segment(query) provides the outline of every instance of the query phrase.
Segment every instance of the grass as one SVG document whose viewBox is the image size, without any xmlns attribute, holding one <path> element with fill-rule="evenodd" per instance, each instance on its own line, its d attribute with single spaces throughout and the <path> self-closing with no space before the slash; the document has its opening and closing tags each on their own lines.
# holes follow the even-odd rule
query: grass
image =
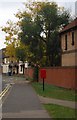
<svg viewBox="0 0 77 120">
<path fill-rule="evenodd" d="M 62 100 L 66 100 L 75 101 L 75 97 L 77 98 L 77 95 L 77 93 L 76 95 L 74 90 L 71 90 L 67 89 L 54 86 L 47 84 L 45 84 L 45 88 L 44 92 L 43 89 L 42 85 L 43 87 L 42 83 L 33 82 L 32 85 L 35 89 L 38 95 L 39 94 L 41 96 L 52 98 L 61 99 Z M 77 100 L 76 98 L 76 102 Z"/>
<path fill-rule="evenodd" d="M 72 118 L 76 119 L 76 114 L 77 110 L 75 111 L 76 110 L 71 108 L 60 106 L 61 105 L 49 104 L 44 104 L 45 109 L 48 111 L 49 115 L 53 118 Z"/>
</svg>

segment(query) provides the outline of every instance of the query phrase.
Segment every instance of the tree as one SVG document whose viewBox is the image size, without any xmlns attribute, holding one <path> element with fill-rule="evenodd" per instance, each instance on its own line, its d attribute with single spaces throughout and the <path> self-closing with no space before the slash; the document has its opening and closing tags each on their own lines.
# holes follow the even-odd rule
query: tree
<svg viewBox="0 0 77 120">
<path fill-rule="evenodd" d="M 6 48 L 6 53 L 5 51 L 6 56 L 9 56 L 10 63 L 12 60 L 13 62 L 16 61 L 16 57 L 15 52 L 16 47 L 19 46 L 20 42 L 18 39 L 18 34 L 19 28 L 16 23 L 14 23 L 10 20 L 8 21 L 7 22 L 6 28 L 4 25 L 2 28 L 2 32 L 3 30 L 6 34 L 5 38 L 6 42 L 5 40 Z"/>
<path fill-rule="evenodd" d="M 24 56 L 24 49 L 19 48 L 21 47 L 20 43 L 21 43 L 25 44 L 25 48 L 27 53 L 26 56 L 26 60 L 27 58 L 30 62 L 32 61 L 35 63 L 39 62 L 42 66 L 48 66 L 59 65 L 61 48 L 60 45 L 59 32 L 62 27 L 68 24 L 68 23 L 70 19 L 70 15 L 67 11 L 59 9 L 58 5 L 56 3 L 52 2 L 34 2 L 25 4 L 26 10 L 22 12 L 18 12 L 16 15 L 17 18 L 19 18 L 19 21 L 16 23 L 11 22 L 13 21 L 9 21 L 7 22 L 7 26 L 2 28 L 2 30 L 6 33 L 6 40 L 5 44 L 7 45 L 6 50 L 7 51 L 6 54 L 8 54 L 12 60 L 12 56 L 14 56 L 14 58 L 18 57 L 18 59 L 22 59 L 21 58 L 25 59 L 25 58 L 21 56 L 21 52 L 22 52 Z M 17 56 L 16 54 L 17 52 Z"/>
<path fill-rule="evenodd" d="M 60 29 L 69 23 L 70 17 L 70 13 L 69 15 L 68 11 L 59 9 L 58 5 L 56 3 L 52 2 L 35 2 L 24 5 L 26 6 L 26 10 L 22 13 L 21 12 L 16 15 L 16 17 L 18 17 L 20 19 L 21 23 L 20 25 L 21 29 L 22 32 L 19 35 L 20 40 L 26 45 L 29 46 L 29 50 L 32 54 L 31 59 L 31 61 L 37 62 L 38 61 L 41 63 L 45 62 L 44 65 L 48 66 L 59 65 L 60 54 L 61 50 L 60 45 L 59 33 Z"/>
<path fill-rule="evenodd" d="M 20 43 L 20 44 L 17 48 L 16 46 L 15 54 L 17 58 L 18 61 L 22 61 L 23 63 L 28 60 L 28 50 L 27 46 L 23 45 L 25 44 Z"/>
<path fill-rule="evenodd" d="M 23 18 L 21 24 L 21 28 L 22 32 L 19 34 L 19 38 L 23 40 L 21 40 L 24 44 L 25 42 L 26 47 L 27 45 L 29 50 L 30 56 L 28 57 L 30 61 L 34 61 L 35 64 L 37 62 L 37 58 L 39 62 L 40 58 L 41 56 L 42 58 L 43 48 L 42 46 L 45 46 L 41 44 L 43 42 L 39 40 L 41 39 L 38 39 L 38 36 L 40 32 L 39 26 L 35 23 L 33 23 L 35 22 L 31 20 L 31 18 L 30 14 L 26 13 L 25 12 L 26 17 Z"/>
</svg>

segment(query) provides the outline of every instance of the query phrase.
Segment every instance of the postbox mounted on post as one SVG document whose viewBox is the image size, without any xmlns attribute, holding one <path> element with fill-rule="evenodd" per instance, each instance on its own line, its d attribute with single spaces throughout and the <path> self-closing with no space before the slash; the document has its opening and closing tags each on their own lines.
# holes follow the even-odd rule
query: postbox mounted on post
<svg viewBox="0 0 77 120">
<path fill-rule="evenodd" d="M 41 69 L 40 72 L 40 76 L 43 80 L 43 92 L 44 90 L 44 80 L 46 77 L 46 70 L 45 69 Z"/>
<path fill-rule="evenodd" d="M 41 69 L 40 72 L 40 77 L 42 78 L 46 78 L 46 70 L 45 69 Z"/>
</svg>

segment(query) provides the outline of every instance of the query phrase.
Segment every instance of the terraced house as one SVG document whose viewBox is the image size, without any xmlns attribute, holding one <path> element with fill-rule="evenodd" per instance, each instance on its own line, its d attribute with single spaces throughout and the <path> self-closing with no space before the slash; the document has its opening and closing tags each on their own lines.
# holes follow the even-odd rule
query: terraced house
<svg viewBox="0 0 77 120">
<path fill-rule="evenodd" d="M 62 54 L 62 66 L 77 66 L 77 17 L 75 20 L 70 23 L 65 27 L 63 29 L 60 33 L 61 39 Z"/>
</svg>

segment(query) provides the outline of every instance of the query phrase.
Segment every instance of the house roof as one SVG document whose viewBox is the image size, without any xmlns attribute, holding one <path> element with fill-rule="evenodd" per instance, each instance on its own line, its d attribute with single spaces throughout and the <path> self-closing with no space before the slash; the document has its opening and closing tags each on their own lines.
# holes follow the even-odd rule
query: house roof
<svg viewBox="0 0 77 120">
<path fill-rule="evenodd" d="M 3 60 L 3 58 L 7 58 L 9 57 L 5 55 L 6 48 L 2 48 L 0 51 L 2 58 Z"/>
<path fill-rule="evenodd" d="M 66 32 L 67 31 L 73 28 L 77 27 L 77 17 L 75 20 L 71 22 L 66 26 L 64 27 L 60 33 Z"/>
<path fill-rule="evenodd" d="M 2 51 L 2 58 L 5 58 L 7 56 L 5 54 L 6 48 L 3 48 Z"/>
</svg>

